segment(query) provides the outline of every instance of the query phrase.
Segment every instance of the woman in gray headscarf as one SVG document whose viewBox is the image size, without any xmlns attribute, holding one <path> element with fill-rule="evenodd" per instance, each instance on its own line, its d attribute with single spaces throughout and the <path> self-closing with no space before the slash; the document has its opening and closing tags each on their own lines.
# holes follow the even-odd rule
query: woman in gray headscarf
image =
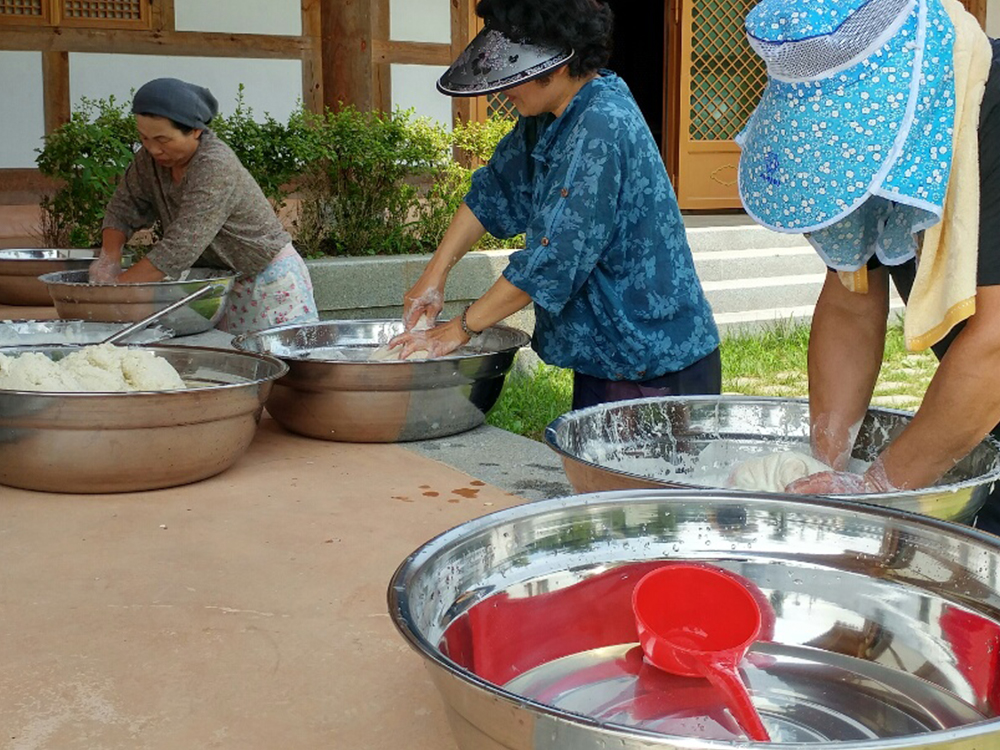
<svg viewBox="0 0 1000 750">
<path fill-rule="evenodd" d="M 103 223 L 101 255 L 90 268 L 90 280 L 97 283 L 130 283 L 153 282 L 176 276 L 194 265 L 229 268 L 239 274 L 219 327 L 234 334 L 284 324 L 318 320 L 309 272 L 260 188 L 230 148 L 207 127 L 218 110 L 217 101 L 208 89 L 175 79 L 163 78 L 148 82 L 135 93 L 132 108 L 142 145 L 108 205 Z M 121 265 L 122 248 L 134 232 L 158 222 L 163 236 L 142 259 L 123 272 Z"/>
</svg>

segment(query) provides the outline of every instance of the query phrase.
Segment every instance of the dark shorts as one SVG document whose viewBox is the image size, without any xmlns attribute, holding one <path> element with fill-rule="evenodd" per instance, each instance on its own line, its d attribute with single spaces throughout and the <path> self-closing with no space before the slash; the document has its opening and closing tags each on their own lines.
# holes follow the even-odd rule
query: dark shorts
<svg viewBox="0 0 1000 750">
<path fill-rule="evenodd" d="M 574 372 L 572 409 L 576 410 L 603 403 L 650 397 L 674 395 L 718 395 L 721 391 L 721 353 L 717 349 L 708 355 L 682 370 L 644 381 L 626 381 L 602 379 Z"/>
</svg>

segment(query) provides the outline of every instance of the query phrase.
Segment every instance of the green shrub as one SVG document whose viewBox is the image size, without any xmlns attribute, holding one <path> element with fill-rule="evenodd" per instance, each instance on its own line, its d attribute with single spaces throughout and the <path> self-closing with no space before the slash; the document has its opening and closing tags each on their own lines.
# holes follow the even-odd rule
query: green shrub
<svg viewBox="0 0 1000 750">
<path fill-rule="evenodd" d="M 299 183 L 301 206 L 297 226 L 297 244 L 309 257 L 351 255 L 397 254 L 425 251 L 435 241 L 420 236 L 416 219 L 420 197 L 419 180 L 432 180 L 444 167 L 449 158 L 447 133 L 423 119 L 415 119 L 408 110 L 390 114 L 345 107 L 322 115 L 303 112 L 301 116 L 305 125 L 299 146 L 302 162 L 308 166 Z"/>
<path fill-rule="evenodd" d="M 41 202 L 44 238 L 48 245 L 58 247 L 98 247 L 101 242 L 101 226 L 105 208 L 140 142 L 134 121 L 125 105 L 120 105 L 111 97 L 106 100 L 82 99 L 66 124 L 45 137 L 44 148 L 39 151 L 37 162 L 41 174 L 61 181 L 62 185 L 53 196 L 44 196 Z"/>
<path fill-rule="evenodd" d="M 304 124 L 300 112 L 294 112 L 286 125 L 277 121 L 266 112 L 262 122 L 254 119 L 252 110 L 244 101 L 244 84 L 239 84 L 235 108 L 230 115 L 219 114 L 211 123 L 212 130 L 227 143 L 260 186 L 264 194 L 277 209 L 282 206 L 290 192 L 290 184 L 303 168 L 302 154 L 299 144 L 303 136 Z"/>
<path fill-rule="evenodd" d="M 301 203 L 294 230 L 296 244 L 307 257 L 433 252 L 470 187 L 472 168 L 488 159 L 500 139 L 511 129 L 511 121 L 498 119 L 459 126 L 452 132 L 404 110 L 393 113 L 361 112 L 351 106 L 319 115 L 299 107 L 284 124 L 266 114 L 259 122 L 244 101 L 244 87 L 240 85 L 232 113 L 218 115 L 211 128 L 229 144 L 277 210 L 294 190 Z M 67 124 L 47 136 L 37 159 L 41 172 L 62 182 L 55 194 L 42 200 L 44 237 L 51 246 L 99 246 L 104 210 L 140 143 L 130 111 L 112 98 L 105 100 L 82 99 Z M 523 239 L 503 240 L 487 236 L 476 247 L 523 247 Z"/>
<path fill-rule="evenodd" d="M 459 124 L 451 131 L 449 142 L 459 157 L 448 161 L 438 173 L 418 209 L 418 233 L 428 240 L 433 251 L 449 226 L 451 219 L 471 187 L 472 174 L 477 167 L 488 160 L 499 142 L 513 127 L 514 121 L 495 117 L 486 121 Z M 476 244 L 475 249 L 519 248 L 524 246 L 523 234 L 510 239 L 499 238 L 487 234 Z"/>
</svg>

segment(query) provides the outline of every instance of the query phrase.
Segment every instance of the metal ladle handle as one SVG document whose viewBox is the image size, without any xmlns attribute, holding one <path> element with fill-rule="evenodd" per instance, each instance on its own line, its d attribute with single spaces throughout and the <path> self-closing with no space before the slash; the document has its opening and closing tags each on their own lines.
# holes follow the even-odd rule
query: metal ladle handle
<svg viewBox="0 0 1000 750">
<path fill-rule="evenodd" d="M 151 323 L 194 300 L 203 296 L 215 288 L 216 284 L 208 284 L 179 300 L 130 325 L 106 338 L 100 344 L 114 344 L 145 328 Z"/>
</svg>

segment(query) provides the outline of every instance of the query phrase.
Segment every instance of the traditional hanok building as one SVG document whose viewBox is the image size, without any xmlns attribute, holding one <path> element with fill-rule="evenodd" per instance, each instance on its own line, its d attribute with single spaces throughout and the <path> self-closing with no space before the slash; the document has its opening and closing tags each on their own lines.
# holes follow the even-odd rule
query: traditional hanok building
<svg viewBox="0 0 1000 750">
<path fill-rule="evenodd" d="M 451 100 L 435 92 L 434 80 L 480 28 L 472 0 L 103 0 L 0 0 L 0 187 L 0 204 L 33 200 L 44 184 L 33 165 L 42 135 L 65 121 L 79 98 L 129 100 L 130 92 L 152 77 L 173 76 L 206 85 L 216 93 L 224 111 L 231 111 L 239 84 L 245 85 L 245 103 L 258 114 L 269 113 L 281 121 L 301 102 L 314 109 L 346 102 L 362 108 L 410 108 L 443 122 L 484 118 L 505 108 L 503 98 Z M 739 207 L 735 183 L 738 151 L 732 139 L 751 113 L 764 81 L 764 70 L 743 37 L 742 19 L 757 0 L 610 0 L 616 15 L 616 50 L 611 65 L 630 85 L 660 145 L 684 210 L 719 210 Z M 995 36 L 1000 30 L 999 0 L 962 0 Z"/>
</svg>

